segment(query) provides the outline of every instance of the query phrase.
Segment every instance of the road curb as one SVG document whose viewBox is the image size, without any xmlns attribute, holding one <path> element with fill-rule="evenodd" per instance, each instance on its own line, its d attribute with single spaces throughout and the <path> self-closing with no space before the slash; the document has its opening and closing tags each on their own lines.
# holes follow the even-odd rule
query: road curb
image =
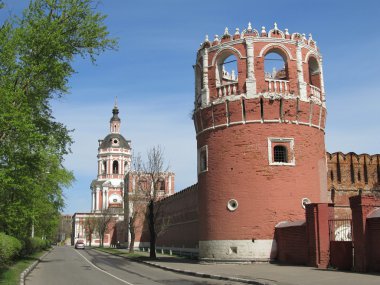
<svg viewBox="0 0 380 285">
<path fill-rule="evenodd" d="M 178 273 L 197 277 L 213 279 L 218 280 L 223 280 L 241 282 L 246 284 L 263 285 L 272 285 L 275 283 L 271 282 L 269 283 L 267 282 L 262 282 L 249 279 L 242 278 L 236 277 L 230 277 L 212 274 L 197 272 L 192 271 L 173 268 L 166 266 L 160 265 L 153 262 L 135 259 L 124 256 L 116 253 L 112 253 L 101 251 L 99 252 L 101 252 L 117 256 L 122 257 L 131 261 L 133 261 L 157 268 Z"/>
<path fill-rule="evenodd" d="M 20 285 L 24 285 L 25 284 L 25 280 L 28 275 L 38 264 L 46 255 L 50 253 L 52 249 L 49 250 L 49 251 L 44 254 L 40 257 L 34 262 L 26 269 L 20 274 Z"/>
<path fill-rule="evenodd" d="M 187 275 L 199 277 L 212 279 L 219 280 L 235 281 L 240 282 L 247 284 L 262 285 L 271 285 L 274 283 L 269 283 L 256 281 L 254 280 L 236 277 L 230 277 L 212 274 L 197 272 L 192 271 L 173 268 L 157 264 L 153 262 L 145 261 L 138 261 L 147 265 L 159 268 L 165 270 L 174 272 Z"/>
</svg>

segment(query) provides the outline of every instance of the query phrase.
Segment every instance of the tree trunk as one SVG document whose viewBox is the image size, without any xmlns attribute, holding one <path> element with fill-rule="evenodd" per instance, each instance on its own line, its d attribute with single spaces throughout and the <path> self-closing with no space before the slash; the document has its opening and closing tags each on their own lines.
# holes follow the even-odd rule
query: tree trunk
<svg viewBox="0 0 380 285">
<path fill-rule="evenodd" d="M 129 248 L 129 253 L 134 253 L 134 249 L 135 235 L 135 226 L 131 224 L 130 223 L 130 228 L 129 226 L 131 236 Z"/>
<path fill-rule="evenodd" d="M 152 259 L 156 259 L 156 236 L 154 218 L 154 202 L 152 199 L 149 203 L 149 222 L 150 240 L 150 258 Z"/>
<path fill-rule="evenodd" d="M 135 238 L 135 234 L 132 234 L 131 232 L 131 237 L 129 249 L 129 253 L 134 253 L 134 246 Z"/>
</svg>

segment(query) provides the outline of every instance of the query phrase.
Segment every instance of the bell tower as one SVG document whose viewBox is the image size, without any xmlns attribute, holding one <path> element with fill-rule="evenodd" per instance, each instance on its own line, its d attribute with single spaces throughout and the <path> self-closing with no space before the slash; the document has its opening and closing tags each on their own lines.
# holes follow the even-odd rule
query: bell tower
<svg viewBox="0 0 380 285">
<path fill-rule="evenodd" d="M 325 96 L 321 55 L 314 39 L 298 33 L 289 33 L 288 29 L 280 30 L 276 23 L 268 32 L 264 26 L 258 31 L 249 24 L 241 33 L 238 27 L 232 35 L 226 27 L 222 36 L 215 35 L 212 42 L 207 37 L 197 52 L 195 67 L 195 102 L 193 118 L 196 132 L 198 155 L 199 216 L 200 228 L 199 254 L 201 259 L 258 260 L 270 260 L 276 253 L 276 243 L 274 239 L 274 228 L 280 221 L 295 221 L 304 219 L 304 204 L 308 202 L 326 202 L 327 172 L 324 134 L 326 115 Z"/>
<path fill-rule="evenodd" d="M 99 212 L 110 208 L 115 208 L 115 212 L 123 212 L 124 200 L 123 198 L 124 194 L 123 186 L 124 176 L 129 170 L 131 161 L 131 141 L 125 139 L 120 133 L 121 120 L 118 115 L 119 111 L 116 100 L 112 112 L 112 116 L 110 120 L 110 132 L 103 140 L 99 140 L 98 155 L 98 167 L 97 179 L 92 181 L 91 185 L 92 195 L 92 212 Z"/>
</svg>

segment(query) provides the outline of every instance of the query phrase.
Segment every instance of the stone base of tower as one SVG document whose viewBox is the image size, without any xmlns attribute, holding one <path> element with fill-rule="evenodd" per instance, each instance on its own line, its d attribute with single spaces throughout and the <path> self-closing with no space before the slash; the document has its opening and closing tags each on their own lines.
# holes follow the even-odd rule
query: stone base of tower
<svg viewBox="0 0 380 285">
<path fill-rule="evenodd" d="M 219 240 L 203 241 L 199 241 L 199 259 L 203 261 L 248 261 L 267 262 L 273 260 L 276 256 L 277 252 L 277 248 L 276 241 L 271 239 L 261 240 Z"/>
</svg>

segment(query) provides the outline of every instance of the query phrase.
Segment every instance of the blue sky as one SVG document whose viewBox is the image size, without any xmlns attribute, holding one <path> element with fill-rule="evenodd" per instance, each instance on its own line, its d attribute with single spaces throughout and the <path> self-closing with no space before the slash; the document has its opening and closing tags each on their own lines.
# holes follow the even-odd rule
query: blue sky
<svg viewBox="0 0 380 285">
<path fill-rule="evenodd" d="M 108 51 L 99 57 L 95 66 L 87 60 L 77 59 L 74 66 L 77 72 L 70 80 L 70 94 L 53 104 L 56 118 L 72 129 L 75 142 L 72 148 L 73 153 L 65 160 L 66 167 L 74 171 L 77 180 L 70 189 L 65 189 L 66 203 L 65 213 L 90 211 L 90 183 L 96 176 L 97 140 L 106 136 L 114 98 L 118 97 L 123 136 L 132 141 L 133 150 L 144 155 L 149 147 L 159 144 L 165 148 L 166 157 L 172 171 L 176 172 L 176 191 L 180 190 L 196 182 L 196 144 L 194 128 L 190 115 L 193 106 L 194 90 L 194 73 L 192 68 L 199 45 L 207 33 L 212 39 L 215 34 L 221 35 L 227 26 L 232 32 L 237 26 L 241 30 L 247 27 L 249 20 L 258 31 L 263 25 L 269 30 L 276 21 L 280 29 L 288 28 L 289 32 L 312 33 L 322 53 L 328 113 L 326 133 L 326 147 L 329 152 L 341 151 L 373 154 L 380 152 L 380 128 L 379 124 L 380 88 L 379 72 L 380 55 L 377 51 L 380 45 L 380 36 L 378 32 L 380 1 L 307 1 L 303 0 L 274 1 L 228 1 L 142 0 L 136 1 L 105 0 L 97 8 L 108 16 L 106 22 L 113 37 L 119 38 L 119 51 Z M 24 0 L 18 1 L 4 0 L 8 5 L 0 14 L 0 21 L 11 11 L 17 14 L 28 1 Z"/>
</svg>

